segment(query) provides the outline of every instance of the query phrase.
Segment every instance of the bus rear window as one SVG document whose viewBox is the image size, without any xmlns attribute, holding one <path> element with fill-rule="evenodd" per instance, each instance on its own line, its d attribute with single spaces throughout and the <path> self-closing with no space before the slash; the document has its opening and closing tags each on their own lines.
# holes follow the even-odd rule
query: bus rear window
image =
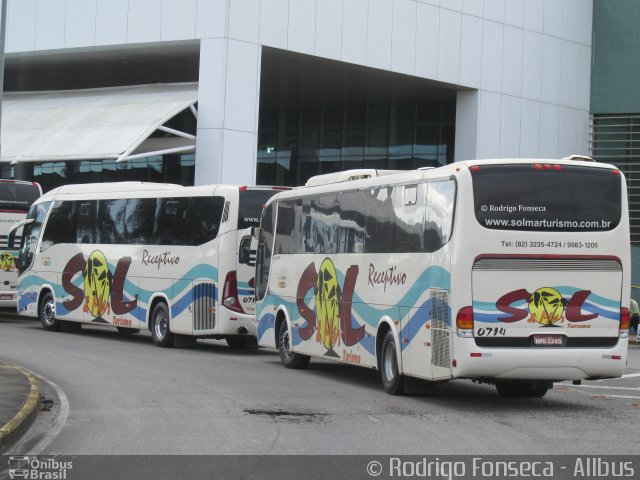
<svg viewBox="0 0 640 480">
<path fill-rule="evenodd" d="M 27 212 L 32 204 L 41 195 L 39 188 L 35 184 L 4 182 L 0 182 L 0 210 L 5 211 L 10 211 Z"/>
<path fill-rule="evenodd" d="M 250 227 L 259 225 L 263 207 L 270 198 L 278 192 L 278 190 L 266 189 L 246 189 L 240 191 L 239 196 L 238 223 L 238 229 L 245 229 Z"/>
<path fill-rule="evenodd" d="M 617 171 L 608 169 L 561 165 L 507 165 L 482 165 L 472 170 L 474 201 L 476 218 L 481 225 L 489 229 L 533 231 L 605 231 L 614 229 L 619 224 L 621 215 L 622 181 Z"/>
</svg>

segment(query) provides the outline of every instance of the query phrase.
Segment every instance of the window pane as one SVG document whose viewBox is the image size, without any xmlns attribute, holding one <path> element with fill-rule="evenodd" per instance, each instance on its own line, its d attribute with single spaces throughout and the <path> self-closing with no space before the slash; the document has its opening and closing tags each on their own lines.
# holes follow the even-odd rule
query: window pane
<svg viewBox="0 0 640 480">
<path fill-rule="evenodd" d="M 129 199 L 127 202 L 127 210 L 125 226 L 126 235 L 127 239 L 127 243 L 141 245 L 156 243 L 153 239 L 154 228 L 156 207 L 156 198 L 145 198 L 143 199 Z"/>
<path fill-rule="evenodd" d="M 189 199 L 187 219 L 187 245 L 201 245 L 212 240 L 217 236 L 225 201 L 223 197 L 193 197 Z"/>
<path fill-rule="evenodd" d="M 453 226 L 453 215 L 455 203 L 455 182 L 449 180 L 444 181 L 434 182 L 428 183 L 426 216 L 425 223 L 425 250 L 429 252 L 434 252 L 438 250 L 448 242 L 450 238 Z"/>
<path fill-rule="evenodd" d="M 41 251 L 43 251 L 53 245 L 60 243 L 75 243 L 76 239 L 76 231 L 75 218 L 73 208 L 73 202 L 69 201 L 64 202 L 56 201 L 53 205 L 43 234 Z"/>
<path fill-rule="evenodd" d="M 421 252 L 423 249 L 423 239 L 426 195 L 426 187 L 424 183 L 419 185 L 410 185 L 400 186 L 396 188 L 394 201 L 395 221 L 395 239 L 396 251 L 401 253 L 406 252 Z"/>
<path fill-rule="evenodd" d="M 367 197 L 367 214 L 366 237 L 365 248 L 367 253 L 388 253 L 394 251 L 394 214 L 392 200 L 393 187 L 378 187 L 380 188 L 369 189 Z"/>
<path fill-rule="evenodd" d="M 118 199 L 116 200 L 100 200 L 98 203 L 98 227 L 99 237 L 97 243 L 110 244 L 122 244 L 126 243 L 125 230 L 125 219 L 127 199 Z"/>
<path fill-rule="evenodd" d="M 97 201 L 75 201 L 74 205 L 77 210 L 76 214 L 77 222 L 77 231 L 76 242 L 82 244 L 88 244 L 99 243 L 97 227 Z"/>
<path fill-rule="evenodd" d="M 186 218 L 188 198 L 159 198 L 157 204 L 154 238 L 157 245 L 185 245 Z"/>
</svg>

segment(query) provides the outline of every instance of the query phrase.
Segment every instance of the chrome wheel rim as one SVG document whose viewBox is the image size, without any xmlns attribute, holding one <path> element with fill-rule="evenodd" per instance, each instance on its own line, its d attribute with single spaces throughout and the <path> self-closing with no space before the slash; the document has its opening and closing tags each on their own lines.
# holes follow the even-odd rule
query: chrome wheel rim
<svg viewBox="0 0 640 480">
<path fill-rule="evenodd" d="M 394 346 L 392 342 L 388 342 L 384 349 L 383 362 L 383 368 L 386 379 L 390 381 L 393 381 L 396 375 L 397 369 L 397 365 Z"/>
<path fill-rule="evenodd" d="M 154 323 L 154 330 L 156 337 L 160 340 L 164 338 L 167 332 L 168 325 L 166 313 L 161 309 L 156 316 Z"/>
<path fill-rule="evenodd" d="M 42 321 L 48 326 L 52 326 L 55 322 L 55 307 L 53 299 L 49 298 L 42 304 Z"/>
<path fill-rule="evenodd" d="M 291 359 L 292 357 L 289 342 L 289 335 L 288 330 L 285 326 L 280 335 L 279 349 L 282 355 L 287 359 Z"/>
</svg>

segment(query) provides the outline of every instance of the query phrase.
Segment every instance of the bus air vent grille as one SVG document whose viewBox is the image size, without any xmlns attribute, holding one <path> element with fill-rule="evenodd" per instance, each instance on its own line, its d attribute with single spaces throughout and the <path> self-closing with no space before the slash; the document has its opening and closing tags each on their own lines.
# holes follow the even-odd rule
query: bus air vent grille
<svg viewBox="0 0 640 480">
<path fill-rule="evenodd" d="M 195 285 L 193 288 L 193 309 L 194 307 L 193 314 L 194 330 L 199 331 L 215 329 L 215 284 L 211 283 L 201 283 Z"/>
<path fill-rule="evenodd" d="M 450 333 L 450 324 L 451 326 L 450 316 L 449 297 L 447 291 L 432 289 L 430 292 L 430 308 L 432 340 L 432 357 L 431 361 L 432 365 L 445 368 L 449 368 L 451 360 Z"/>
<path fill-rule="evenodd" d="M 620 263 L 617 260 L 605 258 L 538 258 L 481 258 L 476 261 L 473 266 L 473 270 L 498 271 L 508 270 L 527 271 L 531 270 L 560 271 L 603 271 L 620 272 L 622 268 Z"/>
</svg>

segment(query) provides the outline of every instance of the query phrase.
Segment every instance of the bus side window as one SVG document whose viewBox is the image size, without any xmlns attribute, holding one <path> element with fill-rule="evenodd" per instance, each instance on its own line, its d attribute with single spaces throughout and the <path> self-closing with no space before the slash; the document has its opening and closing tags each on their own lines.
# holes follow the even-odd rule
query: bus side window
<svg viewBox="0 0 640 480">
<path fill-rule="evenodd" d="M 314 199 L 310 197 L 302 198 L 301 217 L 301 236 L 303 240 L 301 247 L 301 253 L 315 253 L 316 226 L 315 216 L 316 214 L 316 208 Z"/>
<path fill-rule="evenodd" d="M 337 194 L 325 194 L 317 197 L 316 202 L 316 214 L 315 218 L 316 226 L 316 239 L 314 249 L 315 253 L 322 253 L 331 254 L 338 253 L 338 248 L 340 237 L 339 230 L 340 226 L 339 211 L 339 203 Z"/>
<path fill-rule="evenodd" d="M 157 204 L 155 217 L 154 234 L 154 243 L 158 245 L 185 245 L 185 240 L 186 222 L 187 202 L 187 198 L 159 198 Z"/>
<path fill-rule="evenodd" d="M 392 201 L 393 187 L 379 187 L 368 190 L 367 201 L 367 213 L 366 236 L 365 249 L 367 253 L 389 253 L 394 252 L 395 248 L 394 229 L 394 213 Z"/>
<path fill-rule="evenodd" d="M 98 202 L 94 200 L 89 200 L 87 201 L 78 201 L 74 202 L 77 210 L 76 213 L 77 222 L 76 239 L 76 243 L 83 244 L 91 244 L 98 243 L 97 233 L 97 206 Z"/>
<path fill-rule="evenodd" d="M 278 210 L 276 232 L 276 240 L 274 250 L 274 254 L 293 254 L 298 253 L 298 245 L 295 238 L 295 215 L 296 201 L 283 201 L 278 203 Z"/>
<path fill-rule="evenodd" d="M 451 180 L 431 182 L 428 184 L 426 216 L 425 221 L 425 251 L 430 252 L 435 252 L 444 246 L 450 240 L 453 224 L 453 216 L 455 197 L 455 183 Z"/>
<path fill-rule="evenodd" d="M 56 244 L 65 243 L 75 243 L 76 239 L 76 223 L 72 201 L 55 201 L 53 205 L 42 236 L 41 251 L 45 251 L 48 248 Z"/>
<path fill-rule="evenodd" d="M 186 218 L 186 243 L 189 245 L 201 245 L 216 238 L 219 230 L 221 220 L 225 202 L 224 197 L 214 196 L 216 197 L 190 197 L 188 203 L 188 212 Z"/>
<path fill-rule="evenodd" d="M 354 191 L 350 192 L 343 192 L 340 198 L 341 213 L 340 240 L 339 253 L 364 253 L 365 240 L 366 206 L 365 199 L 368 192 L 360 191 Z"/>
<path fill-rule="evenodd" d="M 126 243 L 125 232 L 125 219 L 127 199 L 118 199 L 116 200 L 98 200 L 98 232 L 99 234 L 98 243 L 109 244 L 122 244 Z"/>
<path fill-rule="evenodd" d="M 423 252 L 423 241 L 425 208 L 426 184 L 420 184 L 418 185 L 405 185 L 397 187 L 395 192 L 394 203 L 395 222 L 394 226 L 395 236 L 396 251 L 400 253 L 417 252 Z"/>
<path fill-rule="evenodd" d="M 154 233 L 154 228 L 156 208 L 156 198 L 142 198 L 140 199 L 129 199 L 127 202 L 125 228 L 127 244 L 155 244 Z"/>
</svg>

